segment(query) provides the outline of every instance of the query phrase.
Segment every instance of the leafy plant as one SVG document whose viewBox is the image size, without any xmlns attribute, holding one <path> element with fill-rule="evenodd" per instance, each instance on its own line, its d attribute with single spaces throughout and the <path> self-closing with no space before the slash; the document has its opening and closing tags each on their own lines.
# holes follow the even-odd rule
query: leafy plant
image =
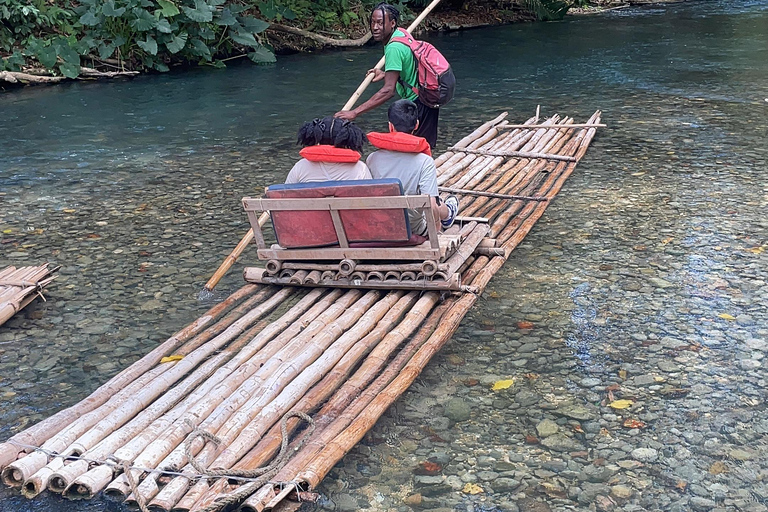
<svg viewBox="0 0 768 512">
<path fill-rule="evenodd" d="M 523 0 L 522 4 L 524 8 L 535 15 L 540 20 L 550 21 L 551 20 L 558 20 L 563 18 L 572 4 L 563 0 Z"/>
</svg>

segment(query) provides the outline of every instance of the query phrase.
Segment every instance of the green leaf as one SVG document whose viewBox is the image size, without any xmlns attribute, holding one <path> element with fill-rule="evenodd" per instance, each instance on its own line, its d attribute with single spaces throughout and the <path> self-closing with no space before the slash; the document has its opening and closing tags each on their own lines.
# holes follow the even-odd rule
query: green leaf
<svg viewBox="0 0 768 512">
<path fill-rule="evenodd" d="M 114 43 L 105 44 L 107 43 L 101 43 L 98 47 L 98 51 L 100 59 L 106 59 L 112 56 L 114 52 L 116 47 Z"/>
<path fill-rule="evenodd" d="M 57 52 L 55 46 L 48 46 L 39 48 L 35 56 L 37 59 L 45 68 L 52 69 L 55 65 L 57 61 Z"/>
<path fill-rule="evenodd" d="M 131 21 L 130 25 L 138 31 L 143 32 L 150 30 L 156 26 L 158 21 L 153 15 L 146 10 L 141 8 L 134 8 L 133 12 L 136 17 L 135 19 Z"/>
<path fill-rule="evenodd" d="M 209 47 L 199 39 L 193 39 L 190 44 L 191 48 L 191 53 L 195 56 L 203 57 L 207 60 L 210 60 L 212 56 Z"/>
<path fill-rule="evenodd" d="M 192 21 L 200 23 L 208 22 L 212 21 L 213 16 L 211 10 L 201 10 L 190 8 L 191 7 L 182 6 L 182 9 L 189 19 Z"/>
<path fill-rule="evenodd" d="M 177 53 L 183 49 L 186 44 L 188 36 L 187 32 L 182 32 L 174 37 L 171 41 L 166 43 L 167 49 L 173 54 Z"/>
<path fill-rule="evenodd" d="M 68 78 L 75 78 L 79 76 L 80 68 L 79 64 L 74 64 L 65 62 L 60 64 L 59 69 L 64 76 Z"/>
<path fill-rule="evenodd" d="M 260 44 L 256 40 L 253 35 L 247 32 L 239 32 L 241 33 L 234 32 L 230 32 L 229 37 L 235 42 L 247 46 L 256 47 Z"/>
<path fill-rule="evenodd" d="M 80 66 L 80 55 L 72 48 L 71 48 L 66 40 L 62 38 L 55 44 L 58 55 L 61 59 L 70 64 Z"/>
<path fill-rule="evenodd" d="M 168 0 L 157 0 L 157 3 L 160 5 L 162 14 L 167 17 L 172 17 L 178 15 L 180 12 L 177 6 L 172 2 Z"/>
<path fill-rule="evenodd" d="M 220 60 L 216 60 L 212 65 L 214 68 L 219 69 L 224 69 L 226 68 L 226 64 L 222 61 Z"/>
<path fill-rule="evenodd" d="M 233 15 L 229 8 L 224 8 L 216 18 L 215 23 L 218 25 L 231 26 L 237 23 L 237 19 Z"/>
<path fill-rule="evenodd" d="M 92 11 L 88 11 L 80 17 L 79 21 L 82 25 L 87 26 L 94 26 L 100 24 L 100 19 Z"/>
<path fill-rule="evenodd" d="M 267 22 L 253 17 L 239 17 L 239 20 L 248 32 L 255 34 L 260 33 L 267 29 L 271 25 Z"/>
<path fill-rule="evenodd" d="M 105 16 L 110 17 L 119 17 L 123 15 L 126 10 L 124 7 L 116 8 L 113 0 L 108 0 L 102 7 L 102 12 Z"/>
<path fill-rule="evenodd" d="M 156 28 L 159 32 L 163 33 L 168 34 L 172 33 L 172 29 L 168 20 L 163 18 L 164 19 L 159 19 L 156 24 Z"/>
<path fill-rule="evenodd" d="M 275 54 L 263 46 L 259 46 L 255 51 L 248 53 L 248 58 L 255 63 L 260 64 L 275 63 L 276 59 Z"/>
<path fill-rule="evenodd" d="M 153 62 L 153 67 L 157 70 L 161 72 L 168 72 L 169 68 L 165 63 L 161 62 L 155 62 L 154 64 Z"/>
<path fill-rule="evenodd" d="M 157 55 L 158 48 L 156 40 L 150 35 L 147 35 L 146 41 L 137 41 L 138 46 L 148 53 L 152 55 Z"/>
</svg>

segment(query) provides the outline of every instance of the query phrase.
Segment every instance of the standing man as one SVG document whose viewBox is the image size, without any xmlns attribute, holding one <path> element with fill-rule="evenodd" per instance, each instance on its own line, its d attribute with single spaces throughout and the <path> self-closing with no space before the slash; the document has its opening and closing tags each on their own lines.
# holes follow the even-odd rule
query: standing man
<svg viewBox="0 0 768 512">
<path fill-rule="evenodd" d="M 374 73 L 374 82 L 384 80 L 384 85 L 367 101 L 352 110 L 344 110 L 336 113 L 335 116 L 347 120 L 354 120 L 358 115 L 378 107 L 390 100 L 396 91 L 401 98 L 410 100 L 417 104 L 419 125 L 414 135 L 425 138 L 433 149 L 436 145 L 439 108 L 431 108 L 421 103 L 411 87 L 418 84 L 417 67 L 412 50 L 405 44 L 391 39 L 395 37 L 402 37 L 406 34 L 397 28 L 400 12 L 393 6 L 383 2 L 375 6 L 371 15 L 370 28 L 374 40 L 385 44 L 384 50 L 385 62 L 384 70 L 372 69 L 367 73 Z"/>
</svg>

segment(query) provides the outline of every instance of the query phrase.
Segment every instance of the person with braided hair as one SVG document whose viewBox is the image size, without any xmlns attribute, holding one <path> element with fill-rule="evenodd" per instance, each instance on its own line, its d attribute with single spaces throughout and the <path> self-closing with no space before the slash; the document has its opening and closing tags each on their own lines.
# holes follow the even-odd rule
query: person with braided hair
<svg viewBox="0 0 768 512">
<path fill-rule="evenodd" d="M 400 13 L 396 7 L 382 1 L 374 7 L 369 21 L 373 40 L 384 43 L 385 69 L 369 69 L 368 74 L 374 73 L 374 82 L 384 80 L 384 85 L 368 100 L 352 110 L 343 110 L 334 114 L 339 118 L 352 121 L 359 115 L 383 105 L 393 97 L 396 91 L 401 98 L 413 101 L 417 105 L 419 125 L 414 135 L 425 138 L 433 149 L 436 143 L 439 112 L 439 108 L 430 108 L 419 101 L 418 96 L 411 87 L 405 84 L 418 84 L 417 67 L 413 53 L 407 45 L 392 39 L 406 36 L 398 27 Z"/>
<path fill-rule="evenodd" d="M 285 183 L 297 183 L 372 179 L 371 174 L 366 164 L 360 160 L 365 137 L 361 129 L 350 121 L 328 116 L 305 123 L 299 130 L 297 143 L 304 147 L 300 152 L 302 159 L 295 164 L 287 176 Z"/>
</svg>

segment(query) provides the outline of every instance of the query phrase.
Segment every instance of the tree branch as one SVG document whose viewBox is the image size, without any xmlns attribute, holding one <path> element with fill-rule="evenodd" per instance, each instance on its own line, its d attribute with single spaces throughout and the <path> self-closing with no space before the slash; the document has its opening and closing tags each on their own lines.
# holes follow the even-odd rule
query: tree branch
<svg viewBox="0 0 768 512">
<path fill-rule="evenodd" d="M 371 39 L 372 35 L 369 30 L 363 37 L 355 39 L 335 39 L 317 34 L 309 31 L 293 27 L 272 23 L 268 29 L 301 36 L 313 40 L 323 45 L 337 47 L 359 47 L 365 45 Z"/>
</svg>

